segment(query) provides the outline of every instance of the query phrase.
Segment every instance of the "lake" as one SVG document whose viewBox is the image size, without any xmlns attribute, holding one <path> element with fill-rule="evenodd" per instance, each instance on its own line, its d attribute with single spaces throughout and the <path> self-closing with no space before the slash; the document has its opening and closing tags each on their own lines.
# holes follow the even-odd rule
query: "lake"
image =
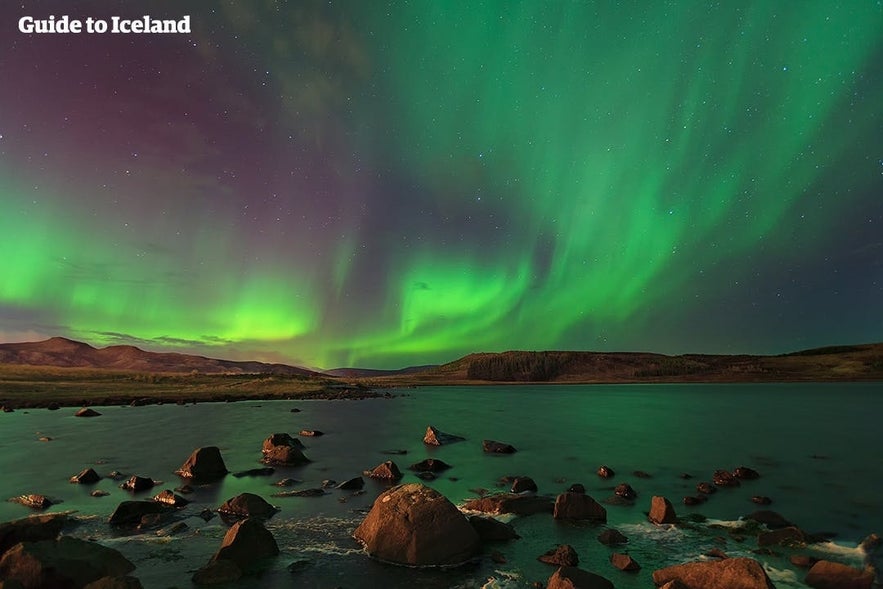
<svg viewBox="0 0 883 589">
<path fill-rule="evenodd" d="M 619 588 L 650 588 L 653 569 L 690 560 L 717 546 L 730 555 L 760 558 L 777 587 L 801 587 L 805 571 L 791 566 L 786 548 L 780 556 L 756 556 L 753 537 L 739 543 L 728 537 L 725 527 L 759 508 L 749 500 L 754 494 L 772 497 L 771 508 L 809 532 L 832 533 L 834 541 L 797 551 L 860 565 L 862 556 L 855 546 L 871 532 L 883 533 L 883 449 L 879 426 L 883 409 L 883 383 L 840 384 L 620 385 L 433 387 L 393 391 L 396 397 L 351 401 L 254 401 L 135 407 L 99 407 L 100 417 L 76 419 L 72 408 L 21 410 L 0 416 L 0 489 L 3 498 L 37 492 L 62 501 L 52 511 L 75 510 L 86 522 L 72 534 L 92 538 L 119 550 L 139 567 L 134 572 L 147 589 L 190 586 L 190 576 L 214 554 L 227 528 L 217 517 L 205 523 L 197 514 L 243 491 L 257 493 L 281 509 L 267 524 L 283 552 L 260 578 L 245 578 L 236 587 L 528 587 L 534 581 L 545 582 L 555 569 L 535 559 L 561 542 L 572 545 L 580 556 L 580 567 L 605 576 Z M 506 564 L 495 564 L 485 554 L 479 563 L 455 570 L 413 570 L 374 562 L 350 536 L 385 485 L 367 479 L 364 495 L 332 490 L 325 496 L 274 498 L 273 482 L 289 476 L 303 482 L 286 490 L 319 487 L 325 479 L 343 481 L 392 458 L 406 475 L 402 482 L 420 481 L 406 466 L 431 456 L 454 466 L 429 484 L 458 505 L 481 488 L 497 491 L 496 482 L 506 475 L 528 475 L 536 481 L 540 494 L 556 495 L 578 481 L 599 502 L 612 495 L 615 484 L 627 481 L 639 494 L 634 506 L 606 505 L 608 522 L 631 540 L 622 548 L 643 566 L 637 574 L 618 571 L 607 561 L 612 550 L 595 539 L 603 527 L 555 522 L 548 514 L 508 519 L 523 538 L 493 547 L 506 557 Z M 114 470 L 159 479 L 164 484 L 135 498 L 146 498 L 183 482 L 173 473 L 196 447 L 218 445 L 231 472 L 259 467 L 262 440 L 274 432 L 298 433 L 302 429 L 321 429 L 323 437 L 302 438 L 310 465 L 277 469 L 271 477 L 227 477 L 215 484 L 197 487 L 183 513 L 190 530 L 175 536 L 124 535 L 105 523 L 118 502 L 134 498 L 107 477 L 95 485 L 72 485 L 67 479 L 90 465 L 103 476 Z M 742 464 L 760 472 L 761 478 L 734 489 L 719 489 L 704 506 L 685 507 L 681 500 L 717 469 L 733 469 Z M 685 526 L 655 526 L 645 520 L 652 495 L 668 496 L 681 517 L 698 512 L 709 521 Z M 428 424 L 467 440 L 438 448 L 425 446 L 421 440 Z M 514 444 L 517 454 L 486 456 L 480 446 L 484 438 Z M 0 522 L 26 516 L 33 511 L 14 503 L 0 502 Z M 602 463 L 614 468 L 617 476 L 606 481 L 595 474 Z M 308 563 L 292 574 L 286 568 L 296 560 Z M 98 499 L 88 494 L 95 488 L 111 493 Z M 645 471 L 651 478 L 637 478 L 633 471 Z M 405 455 L 387 455 L 388 450 L 405 450 Z"/>
</svg>

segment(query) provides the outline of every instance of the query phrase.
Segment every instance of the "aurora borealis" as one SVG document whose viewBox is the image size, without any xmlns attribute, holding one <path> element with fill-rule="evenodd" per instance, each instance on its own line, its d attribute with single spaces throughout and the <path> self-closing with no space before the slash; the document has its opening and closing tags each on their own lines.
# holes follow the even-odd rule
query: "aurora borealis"
<svg viewBox="0 0 883 589">
<path fill-rule="evenodd" d="M 563 349 L 727 353 L 778 353 L 822 345 L 883 341 L 883 8 L 879 2 L 619 2 L 535 1 L 353 2 L 145 2 L 140 4 L 44 2 L 4 3 L 0 9 L 0 229 L 3 275 L 0 285 L 0 341 L 25 341 L 61 335 L 100 345 L 130 343 L 152 350 L 177 350 L 225 358 L 271 360 L 316 367 L 358 366 L 389 368 L 448 361 L 472 351 Z M 24 35 L 15 28 L 20 17 L 51 15 L 192 18 L 190 35 Z"/>
</svg>

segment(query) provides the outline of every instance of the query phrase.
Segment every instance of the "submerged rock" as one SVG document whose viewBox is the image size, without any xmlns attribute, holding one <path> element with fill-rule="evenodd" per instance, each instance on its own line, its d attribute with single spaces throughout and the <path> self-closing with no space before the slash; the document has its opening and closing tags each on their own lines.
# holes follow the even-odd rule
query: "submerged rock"
<svg viewBox="0 0 883 589">
<path fill-rule="evenodd" d="M 654 571 L 652 576 L 655 584 L 659 586 L 672 581 L 680 582 L 686 589 L 775 589 L 775 587 L 758 561 L 748 558 L 730 558 L 721 560 L 694 562 L 677 565 Z"/>
<path fill-rule="evenodd" d="M 268 476 L 272 476 L 275 472 L 275 468 L 271 467 L 260 468 L 250 469 L 233 473 L 232 477 L 233 476 L 237 478 L 249 477 Z"/>
<path fill-rule="evenodd" d="M 433 458 L 428 458 L 409 466 L 409 469 L 420 472 L 441 472 L 451 468 L 451 465 L 448 464 L 441 460 Z"/>
<path fill-rule="evenodd" d="M 395 487 L 384 492 L 375 501 L 367 516 L 354 532 L 354 537 L 364 545 L 369 555 L 387 562 L 416 566 L 437 565 L 454 565 L 466 562 L 478 553 L 480 542 L 478 534 L 462 513 L 448 500 L 436 491 L 420 484 L 408 484 Z"/>
<path fill-rule="evenodd" d="M 804 546 L 807 542 L 807 535 L 797 527 L 791 526 L 770 531 L 762 531 L 758 534 L 757 541 L 759 547 L 778 545 L 791 546 Z"/>
<path fill-rule="evenodd" d="M 597 475 L 602 478 L 607 479 L 611 478 L 615 476 L 615 471 L 607 465 L 601 465 L 597 470 Z"/>
<path fill-rule="evenodd" d="M 482 445 L 483 450 L 485 453 L 496 454 L 511 454 L 517 451 L 512 445 L 494 440 L 483 440 Z"/>
<path fill-rule="evenodd" d="M 629 500 L 633 500 L 637 498 L 637 492 L 627 483 L 621 483 L 615 487 L 614 492 L 615 495 L 623 498 Z"/>
<path fill-rule="evenodd" d="M 733 476 L 739 479 L 744 480 L 754 480 L 760 478 L 760 474 L 755 470 L 751 468 L 744 466 L 739 466 L 732 472 Z"/>
<path fill-rule="evenodd" d="M 731 472 L 724 470 L 716 470 L 713 474 L 712 479 L 714 484 L 721 487 L 737 487 L 741 485 L 739 481 Z"/>
<path fill-rule="evenodd" d="M 560 567 L 547 581 L 546 589 L 614 589 L 614 585 L 607 579 L 599 575 L 574 567 Z"/>
<path fill-rule="evenodd" d="M 468 521 L 476 531 L 483 542 L 490 541 L 506 541 L 520 538 L 515 529 L 511 524 L 500 521 L 490 517 L 478 516 L 469 516 Z"/>
</svg>

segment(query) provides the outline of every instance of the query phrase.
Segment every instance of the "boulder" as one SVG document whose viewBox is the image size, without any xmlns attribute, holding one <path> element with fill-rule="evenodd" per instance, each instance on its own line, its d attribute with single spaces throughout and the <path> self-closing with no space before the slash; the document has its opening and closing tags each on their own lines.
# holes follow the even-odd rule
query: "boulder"
<svg viewBox="0 0 883 589">
<path fill-rule="evenodd" d="M 793 524 L 778 513 L 770 510 L 758 510 L 742 518 L 766 525 L 769 529 L 778 529 L 793 526 Z"/>
<path fill-rule="evenodd" d="M 495 519 L 490 517 L 478 516 L 473 515 L 468 518 L 469 523 L 473 526 L 482 541 L 506 541 L 520 538 L 515 529 L 512 525 Z"/>
<path fill-rule="evenodd" d="M 405 484 L 387 490 L 376 499 L 369 513 L 354 532 L 354 537 L 363 544 L 370 555 L 381 560 L 399 564 L 419 566 L 430 565 L 453 565 L 462 563 L 472 558 L 479 551 L 480 543 L 478 534 L 462 513 L 448 500 L 437 491 L 419 484 Z"/>
<path fill-rule="evenodd" d="M 637 495 L 636 491 L 627 483 L 621 483 L 615 487 L 614 492 L 615 495 L 623 498 L 628 500 L 632 500 L 636 499 Z"/>
<path fill-rule="evenodd" d="M 128 526 L 138 525 L 144 516 L 166 513 L 170 508 L 165 504 L 154 501 L 122 501 L 116 508 L 109 518 L 109 524 L 113 525 Z"/>
<path fill-rule="evenodd" d="M 125 576 L 109 576 L 103 577 L 86 585 L 83 589 L 143 589 L 143 585 L 141 584 L 140 580 L 132 576 L 127 575 Z"/>
<path fill-rule="evenodd" d="M 770 497 L 757 495 L 756 496 L 752 496 L 751 501 L 756 504 L 765 506 L 769 505 L 773 502 Z"/>
<path fill-rule="evenodd" d="M 463 437 L 443 432 L 431 425 L 428 425 L 423 441 L 427 445 L 439 446 L 465 440 Z"/>
<path fill-rule="evenodd" d="M 323 436 L 324 432 L 317 430 L 304 429 L 299 432 L 299 436 L 310 437 L 316 437 Z"/>
<path fill-rule="evenodd" d="M 538 561 L 561 567 L 576 567 L 579 563 L 578 554 L 572 546 L 565 544 L 551 549 L 546 552 L 542 555 L 538 557 Z"/>
<path fill-rule="evenodd" d="M 607 479 L 611 478 L 615 476 L 615 471 L 607 465 L 601 465 L 597 470 L 597 475 L 602 478 Z"/>
<path fill-rule="evenodd" d="M 327 494 L 324 488 L 311 488 L 307 489 L 292 491 L 277 492 L 272 494 L 273 497 L 319 497 Z"/>
<path fill-rule="evenodd" d="M 740 486 L 739 480 L 731 472 L 724 470 L 716 470 L 713 474 L 712 480 L 715 485 L 722 487 L 736 487 Z"/>
<path fill-rule="evenodd" d="M 869 569 L 860 569 L 827 560 L 820 560 L 811 567 L 805 578 L 805 583 L 816 589 L 871 589 L 874 579 L 874 573 Z"/>
<path fill-rule="evenodd" d="M 624 544 L 628 542 L 627 537 L 617 530 L 612 528 L 605 530 L 599 534 L 597 538 L 599 542 L 608 546 L 613 545 Z"/>
<path fill-rule="evenodd" d="M 679 582 L 687 589 L 775 589 L 775 587 L 758 561 L 748 558 L 730 558 L 721 560 L 694 562 L 676 565 L 654 571 L 652 576 L 654 583 L 658 586 L 673 581 Z"/>
<path fill-rule="evenodd" d="M 696 487 L 697 492 L 701 494 L 706 495 L 712 494 L 716 492 L 716 488 L 711 484 L 707 482 L 699 482 Z"/>
<path fill-rule="evenodd" d="M 99 544 L 71 537 L 63 536 L 58 539 L 19 543 L 7 551 L 0 560 L 0 579 L 16 581 L 27 588 L 50 587 L 81 587 L 105 577 L 124 576 L 136 567 L 117 551 Z"/>
<path fill-rule="evenodd" d="M 483 440 L 482 443 L 483 452 L 491 454 L 511 454 L 517 451 L 512 445 L 494 440 Z"/>
<path fill-rule="evenodd" d="M 74 414 L 74 416 L 81 417 L 93 417 L 102 415 L 99 412 L 87 407 L 83 407 Z"/>
<path fill-rule="evenodd" d="M 364 479 L 360 476 L 358 476 L 347 480 L 337 485 L 336 489 L 345 490 L 358 490 L 364 488 Z"/>
<path fill-rule="evenodd" d="M 803 568 L 809 569 L 818 562 L 820 559 L 816 557 L 808 555 L 799 554 L 791 555 L 789 559 L 792 564 L 798 567 Z"/>
<path fill-rule="evenodd" d="M 708 500 L 706 495 L 700 495 L 698 496 L 687 496 L 683 497 L 683 504 L 687 506 L 695 506 L 700 505 L 704 503 Z"/>
<path fill-rule="evenodd" d="M 791 546 L 801 546 L 806 544 L 807 538 L 804 532 L 798 528 L 792 526 L 769 531 L 763 531 L 758 534 L 757 540 L 758 546 L 762 547 L 778 545 Z"/>
<path fill-rule="evenodd" d="M 272 534 L 257 519 L 249 518 L 235 523 L 227 532 L 218 551 L 213 557 L 212 561 L 223 560 L 233 561 L 241 571 L 246 571 L 260 564 L 262 560 L 273 557 L 279 554 L 279 548 Z"/>
<path fill-rule="evenodd" d="M 635 572 L 641 569 L 640 565 L 631 556 L 614 552 L 610 556 L 610 561 L 613 566 L 618 569 L 625 572 Z"/>
<path fill-rule="evenodd" d="M 52 540 L 58 537 L 64 526 L 73 522 L 68 513 L 51 513 L 31 516 L 7 522 L 0 523 L 0 555 L 16 544 L 23 542 L 34 542 L 44 540 Z"/>
<path fill-rule="evenodd" d="M 278 511 L 275 507 L 271 505 L 258 495 L 250 493 L 242 493 L 226 501 L 218 508 L 218 512 L 224 515 L 243 519 L 247 518 L 268 519 Z"/>
<path fill-rule="evenodd" d="M 751 468 L 744 466 L 739 466 L 733 471 L 732 475 L 738 479 L 745 480 L 754 480 L 760 478 L 760 474 L 755 470 Z"/>
<path fill-rule="evenodd" d="M 150 489 L 155 486 L 155 482 L 151 478 L 134 475 L 120 485 L 120 488 L 134 493 Z"/>
<path fill-rule="evenodd" d="M 153 500 L 157 502 L 176 507 L 182 507 L 189 504 L 190 501 L 174 493 L 173 491 L 167 489 L 154 496 Z"/>
<path fill-rule="evenodd" d="M 92 484 L 98 482 L 101 478 L 95 470 L 91 468 L 87 468 L 77 474 L 71 477 L 69 482 L 77 484 Z"/>
<path fill-rule="evenodd" d="M 292 446 L 300 449 L 304 449 L 304 445 L 299 439 L 294 437 L 287 433 L 274 433 L 264 440 L 262 444 L 262 452 L 264 453 L 268 452 L 274 448 L 280 446 Z"/>
<path fill-rule="evenodd" d="M 241 578 L 242 572 L 240 568 L 231 560 L 213 560 L 195 572 L 192 578 L 192 582 L 197 585 L 208 585 L 229 584 Z"/>
<path fill-rule="evenodd" d="M 651 505 L 648 519 L 653 523 L 658 524 L 672 524 L 677 523 L 677 517 L 673 505 L 667 498 L 660 496 L 653 496 L 651 500 Z"/>
<path fill-rule="evenodd" d="M 575 483 L 570 485 L 566 491 L 568 492 L 584 494 L 586 491 L 584 485 L 580 483 Z"/>
<path fill-rule="evenodd" d="M 553 511 L 553 519 L 586 520 L 601 523 L 606 523 L 607 519 L 605 508 L 588 495 L 584 494 L 566 492 L 561 494 L 556 498 Z"/>
<path fill-rule="evenodd" d="M 452 467 L 448 464 L 441 460 L 433 458 L 428 458 L 426 459 L 411 465 L 408 469 L 421 472 L 441 472 Z"/>
<path fill-rule="evenodd" d="M 523 516 L 539 513 L 552 513 L 554 504 L 552 498 L 533 495 L 523 495 L 504 493 L 499 493 L 467 501 L 463 507 L 467 510 L 497 515 L 502 514 L 513 514 Z"/>
<path fill-rule="evenodd" d="M 403 476 L 396 464 L 392 461 L 385 461 L 371 470 L 363 473 L 366 476 L 373 479 L 391 482 L 398 482 Z"/>
<path fill-rule="evenodd" d="M 53 505 L 53 501 L 41 494 L 26 494 L 10 498 L 9 501 L 16 503 L 18 503 L 33 509 L 46 509 L 52 505 Z"/>
<path fill-rule="evenodd" d="M 303 444 L 298 440 L 286 433 L 276 433 L 271 435 L 262 442 L 262 457 L 261 462 L 271 465 L 288 466 L 298 465 L 307 463 L 309 460 L 302 452 Z"/>
<path fill-rule="evenodd" d="M 607 579 L 599 575 L 574 567 L 560 567 L 547 581 L 546 589 L 614 589 L 614 585 Z"/>
<path fill-rule="evenodd" d="M 535 482 L 532 478 L 524 476 L 516 477 L 512 482 L 510 490 L 511 493 L 537 492 L 538 488 Z"/>
</svg>

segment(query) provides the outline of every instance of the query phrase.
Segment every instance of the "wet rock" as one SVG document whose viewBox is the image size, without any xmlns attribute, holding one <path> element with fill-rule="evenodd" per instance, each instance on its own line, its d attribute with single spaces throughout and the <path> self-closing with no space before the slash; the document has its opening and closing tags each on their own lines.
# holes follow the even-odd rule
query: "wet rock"
<svg viewBox="0 0 883 589">
<path fill-rule="evenodd" d="M 188 458 L 175 473 L 184 478 L 192 479 L 197 482 L 209 482 L 217 480 L 224 477 L 228 472 L 218 447 L 214 446 L 196 448 Z"/>
<path fill-rule="evenodd" d="M 226 501 L 218 508 L 218 512 L 229 517 L 244 518 L 269 519 L 278 510 L 259 496 L 251 493 L 242 493 Z"/>
<path fill-rule="evenodd" d="M 684 472 L 679 475 L 679 479 L 680 478 L 684 480 L 688 480 L 694 478 L 692 477 L 694 476 L 689 473 Z"/>
<path fill-rule="evenodd" d="M 123 489 L 134 493 L 150 489 L 155 486 L 155 482 L 150 478 L 133 475 L 119 487 Z"/>
<path fill-rule="evenodd" d="M 192 582 L 197 585 L 209 585 L 228 584 L 236 581 L 241 578 L 242 572 L 235 562 L 228 560 L 219 560 L 217 561 L 212 561 L 195 572 L 192 578 Z"/>
<path fill-rule="evenodd" d="M 323 488 L 309 488 L 311 489 L 306 489 L 294 491 L 289 491 L 274 493 L 272 497 L 320 497 L 327 494 Z"/>
<path fill-rule="evenodd" d="M 219 549 L 212 559 L 214 561 L 228 560 L 233 562 L 243 571 L 247 571 L 260 565 L 263 560 L 279 555 L 279 548 L 272 534 L 256 519 L 250 518 L 235 523 L 227 532 Z"/>
<path fill-rule="evenodd" d="M 465 440 L 463 437 L 443 432 L 431 425 L 428 425 L 427 429 L 423 440 L 424 444 L 438 446 L 449 444 Z"/>
<path fill-rule="evenodd" d="M 51 411 L 55 411 L 60 409 L 60 405 L 56 402 L 51 402 L 47 405 L 47 409 Z"/>
<path fill-rule="evenodd" d="M 653 523 L 658 524 L 672 524 L 677 523 L 677 517 L 673 505 L 667 498 L 660 496 L 653 496 L 651 500 L 651 505 L 648 519 Z"/>
<path fill-rule="evenodd" d="M 184 522 L 179 521 L 170 527 L 166 529 L 159 530 L 155 533 L 159 536 L 170 536 L 179 534 L 189 530 L 189 526 Z"/>
<path fill-rule="evenodd" d="M 806 544 L 807 538 L 803 531 L 796 527 L 791 526 L 789 527 L 781 528 L 771 531 L 763 531 L 758 534 L 757 541 L 759 547 L 779 545 L 788 546 L 801 546 Z"/>
<path fill-rule="evenodd" d="M 627 483 L 621 483 L 615 487 L 614 492 L 615 495 L 623 498 L 629 500 L 633 500 L 637 498 L 637 492 Z"/>
<path fill-rule="evenodd" d="M 483 440 L 482 443 L 483 452 L 491 454 L 511 454 L 517 451 L 512 445 L 494 440 Z"/>
<path fill-rule="evenodd" d="M 284 433 L 276 433 L 272 434 L 262 442 L 262 452 L 265 453 L 278 446 L 291 446 L 300 449 L 304 449 L 305 447 L 301 440 L 283 432 Z"/>
<path fill-rule="evenodd" d="M 74 416 L 79 417 L 93 417 L 102 415 L 98 412 L 88 407 L 83 407 L 74 414 Z"/>
<path fill-rule="evenodd" d="M 860 569 L 827 560 L 820 560 L 811 567 L 805 578 L 805 584 L 816 589 L 871 589 L 874 579 L 874 572 L 868 569 Z"/>
<path fill-rule="evenodd" d="M 687 506 L 695 506 L 700 505 L 704 503 L 708 500 L 706 495 L 700 495 L 698 496 L 687 496 L 683 497 L 683 504 Z"/>
<path fill-rule="evenodd" d="M 629 572 L 636 572 L 642 567 L 629 555 L 617 553 L 612 553 L 610 556 L 610 561 L 613 566 L 622 571 Z"/>
<path fill-rule="evenodd" d="M 299 432 L 299 436 L 308 437 L 316 437 L 323 436 L 324 432 L 318 430 L 304 429 Z"/>
<path fill-rule="evenodd" d="M 687 589 L 775 589 L 775 587 L 758 561 L 747 558 L 729 558 L 721 560 L 685 563 L 654 571 L 652 577 L 655 584 L 659 586 L 672 581 L 680 582 Z"/>
<path fill-rule="evenodd" d="M 770 510 L 758 510 L 744 517 L 743 519 L 757 522 L 765 525 L 772 530 L 795 526 L 793 524 L 778 513 Z"/>
<path fill-rule="evenodd" d="M 611 478 L 615 476 L 615 471 L 607 465 L 601 465 L 597 470 L 597 475 L 602 478 L 607 479 Z"/>
<path fill-rule="evenodd" d="M 712 558 L 725 559 L 730 557 L 719 548 L 713 548 L 706 552 L 705 555 Z"/>
<path fill-rule="evenodd" d="M 628 542 L 627 537 L 617 530 L 612 528 L 603 531 L 597 536 L 598 541 L 608 546 L 624 544 Z"/>
<path fill-rule="evenodd" d="M 404 455 L 408 454 L 408 451 L 403 449 L 389 449 L 381 451 L 382 454 L 393 455 Z"/>
<path fill-rule="evenodd" d="M 110 493 L 106 491 L 102 490 L 93 490 L 90 494 L 90 496 L 95 497 L 101 497 L 108 496 Z"/>
<path fill-rule="evenodd" d="M 122 501 L 116 508 L 109 518 L 110 525 L 130 526 L 139 525 L 144 515 L 165 513 L 170 508 L 166 505 L 155 501 Z"/>
<path fill-rule="evenodd" d="M 732 475 L 738 479 L 745 480 L 754 480 L 760 478 L 760 474 L 755 470 L 751 468 L 744 466 L 739 466 L 733 471 Z"/>
<path fill-rule="evenodd" d="M 274 486 L 285 487 L 292 486 L 301 482 L 302 481 L 292 478 L 285 478 L 277 481 L 273 484 Z"/>
<path fill-rule="evenodd" d="M 33 509 L 45 509 L 53 505 L 53 501 L 52 501 L 44 495 L 40 494 L 26 494 L 10 498 L 9 501 L 20 504 Z"/>
<path fill-rule="evenodd" d="M 549 550 L 542 555 L 538 557 L 538 561 L 557 566 L 563 566 L 576 567 L 579 563 L 578 554 L 572 546 L 564 544 L 565 545 L 559 545 L 555 548 Z"/>
<path fill-rule="evenodd" d="M 737 487 L 741 485 L 739 481 L 731 472 L 724 470 L 716 470 L 713 474 L 712 480 L 714 484 L 720 487 Z"/>
<path fill-rule="evenodd" d="M 390 482 L 398 482 L 403 476 L 396 464 L 392 461 L 385 461 L 371 470 L 363 473 L 366 476 L 373 479 Z"/>
<path fill-rule="evenodd" d="M 525 516 L 540 513 L 552 513 L 554 504 L 552 498 L 533 495 L 523 495 L 504 493 L 485 496 L 467 501 L 464 505 L 464 509 L 474 511 L 491 514 L 512 514 Z"/>
<path fill-rule="evenodd" d="M 108 473 L 107 477 L 115 481 L 118 481 L 126 478 L 126 475 L 118 471 L 115 470 Z"/>
<path fill-rule="evenodd" d="M 553 519 L 589 520 L 593 522 L 606 523 L 607 519 L 605 508 L 588 495 L 576 493 L 569 493 L 565 492 L 557 496 L 554 506 L 553 513 Z"/>
<path fill-rule="evenodd" d="M 58 537 L 64 527 L 72 523 L 72 519 L 67 513 L 51 513 L 30 516 L 7 522 L 0 523 L 0 556 L 18 542 L 33 542 L 45 540 L 52 540 Z"/>
<path fill-rule="evenodd" d="M 490 517 L 478 516 L 471 516 L 467 519 L 476 531 L 483 542 L 490 541 L 506 541 L 520 538 L 515 529 L 512 525 L 495 519 Z"/>
<path fill-rule="evenodd" d="M 752 502 L 759 505 L 770 505 L 772 502 L 771 498 L 764 496 L 753 496 L 751 499 Z"/>
<path fill-rule="evenodd" d="M 350 479 L 339 484 L 336 488 L 342 490 L 358 490 L 364 488 L 364 479 L 359 476 Z"/>
<path fill-rule="evenodd" d="M 308 463 L 309 459 L 302 453 L 301 449 L 303 446 L 300 441 L 286 433 L 276 433 L 271 435 L 262 442 L 262 457 L 261 462 L 271 465 L 288 466 L 298 465 Z"/>
<path fill-rule="evenodd" d="M 323 480 L 321 485 L 322 489 L 327 489 L 338 486 L 337 485 L 337 481 L 332 479 L 327 479 Z"/>
<path fill-rule="evenodd" d="M 190 501 L 174 493 L 173 491 L 167 489 L 154 496 L 153 500 L 157 502 L 176 507 L 182 507 L 189 504 Z"/>
<path fill-rule="evenodd" d="M 127 575 L 125 576 L 103 577 L 86 585 L 83 589 L 143 589 L 143 585 L 141 584 L 140 580 L 132 576 Z"/>
<path fill-rule="evenodd" d="M 309 568 L 314 564 L 311 560 L 301 560 L 295 561 L 289 564 L 287 568 L 288 572 L 292 574 L 296 574 L 301 572 Z"/>
<path fill-rule="evenodd" d="M 607 579 L 599 575 L 574 567 L 561 567 L 547 580 L 546 589 L 614 589 L 614 585 Z"/>
<path fill-rule="evenodd" d="M 503 554 L 495 550 L 490 552 L 490 557 L 493 562 L 497 564 L 507 564 L 507 559 Z"/>
<path fill-rule="evenodd" d="M 516 477 L 512 482 L 512 485 L 509 492 L 513 493 L 537 492 L 538 488 L 534 480 L 529 477 L 524 476 L 520 477 Z"/>
<path fill-rule="evenodd" d="M 699 482 L 696 487 L 697 492 L 704 495 L 708 495 L 712 494 L 716 492 L 716 488 L 711 484 L 707 482 Z"/>
<path fill-rule="evenodd" d="M 821 559 L 813 556 L 798 554 L 796 554 L 789 557 L 790 562 L 797 567 L 809 569 Z"/>
<path fill-rule="evenodd" d="M 575 483 L 569 486 L 566 492 L 585 494 L 586 491 L 584 485 L 580 483 Z"/>
<path fill-rule="evenodd" d="M 439 477 L 435 473 L 431 472 L 420 472 L 415 475 L 422 480 L 431 481 L 436 479 Z"/>
<path fill-rule="evenodd" d="M 371 510 L 354 533 L 354 537 L 363 544 L 370 555 L 382 560 L 407 565 L 451 565 L 463 563 L 474 556 L 480 547 L 479 535 L 466 518 L 454 505 L 438 492 L 419 484 L 399 485 L 384 492 L 376 499 Z"/>
<path fill-rule="evenodd" d="M 652 475 L 644 471 L 638 470 L 634 471 L 633 470 L 633 475 L 638 478 L 643 479 L 648 479 L 652 478 Z"/>
<path fill-rule="evenodd" d="M 0 560 L 0 579 L 19 582 L 23 586 L 29 588 L 83 587 L 104 577 L 122 576 L 134 570 L 135 566 L 117 551 L 99 544 L 62 535 L 59 539 L 19 543 L 7 551 Z"/>
<path fill-rule="evenodd" d="M 408 469 L 421 472 L 442 472 L 452 467 L 448 464 L 441 460 L 433 458 L 428 458 L 426 459 L 411 465 Z"/>
<path fill-rule="evenodd" d="M 268 476 L 272 476 L 275 472 L 275 468 L 271 467 L 265 467 L 263 468 L 256 468 L 237 472 L 232 475 L 237 478 L 249 477 Z"/>
<path fill-rule="evenodd" d="M 69 482 L 79 484 L 92 484 L 98 482 L 101 478 L 95 470 L 91 468 L 87 468 L 77 474 L 71 477 Z"/>
<path fill-rule="evenodd" d="M 46 436 L 42 436 L 38 438 L 38 441 L 43 442 L 49 442 L 53 440 L 53 438 Z"/>
</svg>

